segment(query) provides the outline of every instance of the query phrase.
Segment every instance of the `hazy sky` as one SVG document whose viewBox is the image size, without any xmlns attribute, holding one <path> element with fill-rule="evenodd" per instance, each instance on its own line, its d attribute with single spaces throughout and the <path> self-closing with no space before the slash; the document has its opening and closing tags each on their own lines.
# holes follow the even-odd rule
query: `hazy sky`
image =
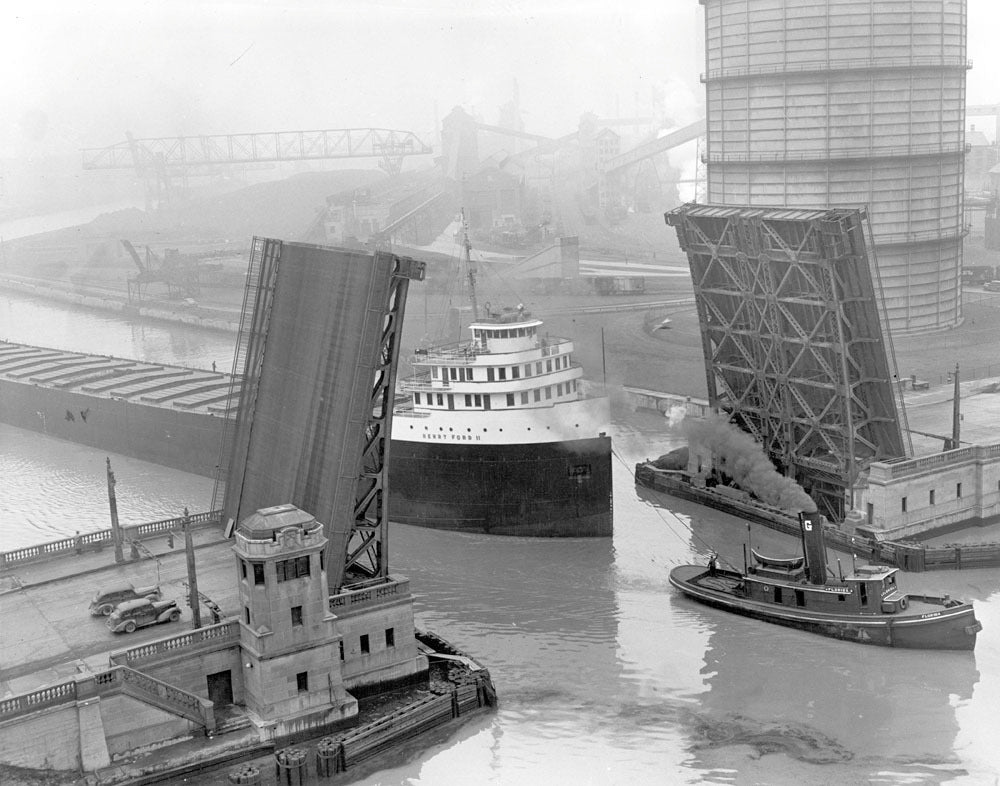
<svg viewBox="0 0 1000 786">
<path fill-rule="evenodd" d="M 516 79 L 527 130 L 556 136 L 574 130 L 584 110 L 602 115 L 649 113 L 655 95 L 680 123 L 700 117 L 703 13 L 697 0 L 466 0 L 301 0 L 294 2 L 183 0 L 76 1 L 10 0 L 0 4 L 0 158 L 73 152 L 83 147 L 102 147 L 123 141 L 127 130 L 139 137 L 375 126 L 411 130 L 431 144 L 434 124 L 457 104 L 479 113 L 485 123 L 497 122 L 499 106 L 512 98 Z M 993 0 L 969 0 L 969 55 L 976 63 L 968 78 L 968 103 L 1000 103 L 1000 4 Z"/>
</svg>

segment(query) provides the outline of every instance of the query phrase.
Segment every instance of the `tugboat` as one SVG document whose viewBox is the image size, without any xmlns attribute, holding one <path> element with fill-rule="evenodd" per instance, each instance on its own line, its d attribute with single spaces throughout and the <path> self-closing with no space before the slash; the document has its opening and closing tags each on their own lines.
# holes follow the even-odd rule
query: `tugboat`
<svg viewBox="0 0 1000 786">
<path fill-rule="evenodd" d="M 581 380 L 584 371 L 573 359 L 573 342 L 544 334 L 543 323 L 522 306 L 494 309 L 488 304 L 480 315 L 475 294 L 475 272 L 468 235 L 464 230 L 462 246 L 472 309 L 471 339 L 417 350 L 410 360 L 416 373 L 398 383 L 402 396 L 394 409 L 390 453 L 391 521 L 434 528 L 507 535 L 555 537 L 612 536 L 611 438 L 605 433 L 609 419 L 609 401 L 605 395 L 588 395 Z"/>
<path fill-rule="evenodd" d="M 749 548 L 752 564 L 748 566 L 744 547 L 744 572 L 719 568 L 714 554 L 706 566 L 684 565 L 672 569 L 669 579 L 672 585 L 691 598 L 734 613 L 843 640 L 901 648 L 963 650 L 974 650 L 977 633 L 982 629 L 971 604 L 945 597 L 901 593 L 895 580 L 899 569 L 873 565 L 856 566 L 849 575 L 834 576 L 827 568 L 822 515 L 799 514 L 804 554 L 793 558 L 770 558 Z"/>
</svg>

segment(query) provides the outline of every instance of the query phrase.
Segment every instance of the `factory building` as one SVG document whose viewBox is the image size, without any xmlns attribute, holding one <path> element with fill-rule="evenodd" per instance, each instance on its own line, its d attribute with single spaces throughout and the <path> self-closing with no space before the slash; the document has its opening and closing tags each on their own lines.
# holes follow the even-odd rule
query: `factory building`
<svg viewBox="0 0 1000 786">
<path fill-rule="evenodd" d="M 890 327 L 895 331 L 909 333 L 946 329 L 962 319 L 961 288 L 965 138 L 966 0 L 903 0 L 891 3 L 868 0 L 700 0 L 705 7 L 707 136 L 706 150 L 708 202 L 748 206 L 867 207 Z"/>
</svg>

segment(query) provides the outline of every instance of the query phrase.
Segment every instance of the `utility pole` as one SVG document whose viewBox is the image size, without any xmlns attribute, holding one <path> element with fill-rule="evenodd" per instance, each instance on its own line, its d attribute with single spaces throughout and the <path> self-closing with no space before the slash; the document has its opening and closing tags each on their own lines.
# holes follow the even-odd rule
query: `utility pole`
<svg viewBox="0 0 1000 786">
<path fill-rule="evenodd" d="M 183 528 L 185 539 L 185 544 L 188 580 L 189 604 L 192 611 L 193 622 L 195 629 L 201 628 L 200 603 L 200 596 L 197 585 L 194 547 L 188 508 L 185 507 L 184 512 Z"/>
<path fill-rule="evenodd" d="M 112 534 L 115 552 L 115 560 L 118 565 L 124 562 L 122 535 L 119 524 L 115 488 L 116 481 L 111 467 L 110 456 L 106 458 L 107 473 L 107 480 L 111 522 Z"/>
</svg>

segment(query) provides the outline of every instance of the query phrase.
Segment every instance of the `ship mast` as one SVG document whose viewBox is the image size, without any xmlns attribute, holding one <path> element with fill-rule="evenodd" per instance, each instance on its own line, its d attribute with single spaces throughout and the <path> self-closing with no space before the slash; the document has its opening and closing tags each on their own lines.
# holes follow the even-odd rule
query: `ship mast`
<svg viewBox="0 0 1000 786">
<path fill-rule="evenodd" d="M 468 234 L 468 227 L 463 207 L 461 214 L 462 230 L 463 234 L 462 239 L 463 251 L 467 272 L 473 321 L 478 320 L 478 309 L 476 293 L 476 272 L 474 264 L 471 258 L 471 244 Z"/>
</svg>

